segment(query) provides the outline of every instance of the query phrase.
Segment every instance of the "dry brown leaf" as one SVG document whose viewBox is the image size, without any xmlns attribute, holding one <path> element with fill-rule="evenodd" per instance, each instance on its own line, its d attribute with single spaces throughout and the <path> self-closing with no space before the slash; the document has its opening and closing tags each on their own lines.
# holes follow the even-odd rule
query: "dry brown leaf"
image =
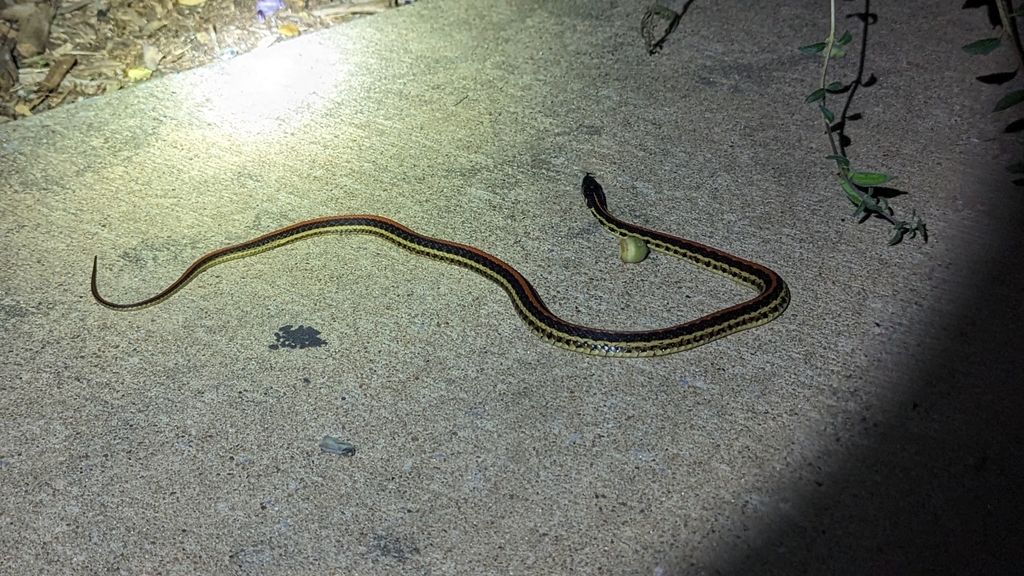
<svg viewBox="0 0 1024 576">
<path fill-rule="evenodd" d="M 144 44 L 143 47 L 143 61 L 146 68 L 150 70 L 156 70 L 164 56 L 164 54 L 155 46 Z"/>
<path fill-rule="evenodd" d="M 143 28 L 141 34 L 146 37 L 150 36 L 156 31 L 162 28 L 167 25 L 166 21 L 159 19 L 148 22 Z"/>
<path fill-rule="evenodd" d="M 48 4 L 25 3 L 12 6 L 0 11 L 0 18 L 17 21 L 19 30 L 17 35 L 16 50 L 21 56 L 26 58 L 38 55 L 44 52 L 49 38 L 50 24 L 54 16 L 54 9 Z"/>
</svg>

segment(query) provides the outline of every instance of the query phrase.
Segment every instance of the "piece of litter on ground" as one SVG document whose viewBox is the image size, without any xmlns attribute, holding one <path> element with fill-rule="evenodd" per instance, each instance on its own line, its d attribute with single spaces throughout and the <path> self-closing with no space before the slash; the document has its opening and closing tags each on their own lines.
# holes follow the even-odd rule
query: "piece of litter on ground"
<svg viewBox="0 0 1024 576">
<path fill-rule="evenodd" d="M 281 26 L 277 29 L 278 33 L 286 37 L 294 37 L 300 35 L 300 31 L 298 27 L 293 23 L 288 23 Z"/>
<path fill-rule="evenodd" d="M 256 16 L 259 22 L 262 23 L 277 11 L 286 7 L 283 0 L 256 0 Z"/>
<path fill-rule="evenodd" d="M 322 452 L 349 457 L 354 455 L 356 451 L 354 446 L 351 444 L 329 436 L 325 436 L 319 443 Z"/>
<path fill-rule="evenodd" d="M 144 67 L 134 67 L 126 70 L 126 75 L 129 79 L 134 80 L 144 80 L 149 78 L 152 74 L 152 70 L 148 69 Z"/>
</svg>

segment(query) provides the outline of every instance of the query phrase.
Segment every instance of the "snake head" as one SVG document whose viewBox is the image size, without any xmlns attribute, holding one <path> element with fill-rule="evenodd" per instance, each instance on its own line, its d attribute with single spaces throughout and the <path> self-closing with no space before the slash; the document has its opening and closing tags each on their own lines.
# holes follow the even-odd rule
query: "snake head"
<svg viewBox="0 0 1024 576">
<path fill-rule="evenodd" d="M 593 177 L 590 173 L 587 172 L 582 182 L 582 188 L 584 196 L 586 199 L 589 207 L 592 199 L 598 203 L 602 207 L 606 207 L 606 200 L 605 195 L 601 186 Z"/>
</svg>

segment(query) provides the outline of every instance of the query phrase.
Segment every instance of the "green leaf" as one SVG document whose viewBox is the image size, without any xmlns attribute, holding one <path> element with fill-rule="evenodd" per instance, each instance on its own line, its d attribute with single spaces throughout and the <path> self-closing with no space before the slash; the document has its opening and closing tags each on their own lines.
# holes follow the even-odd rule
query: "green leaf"
<svg viewBox="0 0 1024 576">
<path fill-rule="evenodd" d="M 997 37 L 995 38 L 988 38 L 971 43 L 962 47 L 965 52 L 975 55 L 986 55 L 990 53 L 994 50 L 999 47 L 1001 40 Z"/>
<path fill-rule="evenodd" d="M 805 102 L 810 103 L 820 100 L 824 98 L 826 93 L 825 89 L 818 89 L 813 92 L 808 96 L 806 97 Z"/>
<path fill-rule="evenodd" d="M 840 184 L 849 199 L 858 209 L 854 216 L 858 215 L 863 209 L 864 199 L 843 179 Z"/>
<path fill-rule="evenodd" d="M 912 213 L 913 225 L 906 221 L 899 221 L 894 223 L 893 234 L 889 242 L 890 246 L 900 243 L 906 237 L 915 238 L 919 233 L 925 242 L 928 242 L 928 237 L 926 225 L 916 213 L 916 209 Z"/>
<path fill-rule="evenodd" d="M 894 178 L 888 174 L 869 172 L 851 172 L 849 175 L 850 180 L 855 184 L 859 186 L 863 186 L 867 187 L 880 185 L 890 181 Z"/>
<path fill-rule="evenodd" d="M 996 105 L 992 112 L 1001 111 L 1020 103 L 1024 100 L 1024 90 L 1016 90 L 1006 94 Z"/>
<path fill-rule="evenodd" d="M 798 50 L 805 54 L 813 54 L 822 52 L 825 48 L 827 44 L 824 42 L 817 43 L 800 47 Z"/>
<path fill-rule="evenodd" d="M 820 104 L 819 107 L 826 121 L 830 124 L 834 121 L 834 115 L 824 104 Z"/>
<path fill-rule="evenodd" d="M 844 46 L 852 41 L 852 37 L 851 33 L 847 30 L 837 42 L 837 45 Z"/>
<path fill-rule="evenodd" d="M 888 245 L 891 246 L 898 244 L 903 240 L 904 236 L 908 231 L 906 227 L 909 225 L 905 222 L 902 221 L 897 223 L 894 227 L 894 232 L 893 236 L 889 239 Z"/>
<path fill-rule="evenodd" d="M 840 82 L 833 82 L 825 87 L 825 90 L 829 92 L 837 92 L 842 90 L 845 86 Z"/>
<path fill-rule="evenodd" d="M 836 58 L 841 58 L 845 56 L 845 51 L 835 46 L 834 45 L 831 51 L 830 56 Z"/>
<path fill-rule="evenodd" d="M 850 164 L 849 159 L 844 156 L 840 155 L 830 155 L 825 158 L 836 161 L 839 166 L 845 168 L 849 168 Z"/>
</svg>

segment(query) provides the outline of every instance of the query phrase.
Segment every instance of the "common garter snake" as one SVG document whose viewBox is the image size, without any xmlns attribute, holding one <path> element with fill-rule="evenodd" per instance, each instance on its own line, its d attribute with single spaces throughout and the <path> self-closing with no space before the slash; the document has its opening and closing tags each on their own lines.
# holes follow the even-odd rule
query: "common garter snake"
<svg viewBox="0 0 1024 576">
<path fill-rule="evenodd" d="M 495 282 L 508 293 L 519 316 L 543 340 L 566 349 L 599 356 L 632 357 L 663 355 L 694 348 L 738 331 L 767 323 L 781 315 L 788 305 L 790 294 L 785 282 L 769 268 L 698 243 L 631 224 L 618 219 L 609 213 L 602 186 L 588 173 L 582 181 L 582 192 L 589 210 L 606 229 L 616 236 L 641 238 L 652 249 L 676 257 L 725 276 L 758 292 L 756 298 L 673 327 L 642 331 L 614 331 L 571 324 L 550 311 L 530 283 L 515 269 L 496 257 L 470 246 L 424 236 L 394 221 L 376 215 L 351 215 L 326 217 L 300 222 L 248 241 L 212 251 L 195 261 L 176 281 L 155 296 L 130 304 L 120 304 L 104 299 L 97 291 L 97 267 L 98 257 L 94 257 L 91 284 L 92 295 L 101 304 L 114 310 L 135 310 L 158 304 L 168 299 L 209 268 L 228 261 L 254 255 L 303 239 L 324 234 L 365 234 L 380 237 L 414 253 L 470 269 Z"/>
</svg>

